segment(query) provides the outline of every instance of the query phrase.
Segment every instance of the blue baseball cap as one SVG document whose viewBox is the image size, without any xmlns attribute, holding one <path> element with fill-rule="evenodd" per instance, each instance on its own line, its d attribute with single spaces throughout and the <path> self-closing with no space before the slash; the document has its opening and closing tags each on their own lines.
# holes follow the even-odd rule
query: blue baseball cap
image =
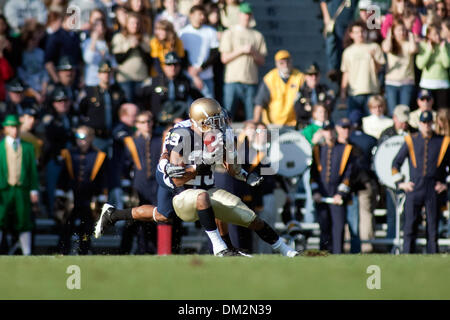
<svg viewBox="0 0 450 320">
<path fill-rule="evenodd" d="M 351 127 L 352 123 L 351 123 L 350 119 L 349 119 L 345 117 L 340 119 L 339 120 L 336 124 L 337 126 L 345 128 L 348 127 L 348 128 Z"/>
<path fill-rule="evenodd" d="M 419 91 L 418 95 L 418 99 L 426 98 L 429 97 L 427 98 L 432 98 L 432 95 L 430 91 L 425 89 L 423 89 Z"/>
<path fill-rule="evenodd" d="M 423 111 L 420 116 L 420 122 L 433 122 L 433 115 L 431 111 Z"/>
</svg>

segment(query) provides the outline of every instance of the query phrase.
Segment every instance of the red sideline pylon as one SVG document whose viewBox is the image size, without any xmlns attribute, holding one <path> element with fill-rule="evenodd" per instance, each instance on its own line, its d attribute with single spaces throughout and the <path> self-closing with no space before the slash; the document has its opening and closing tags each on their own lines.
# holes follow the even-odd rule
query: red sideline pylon
<svg viewBox="0 0 450 320">
<path fill-rule="evenodd" d="M 172 254 L 172 250 L 171 252 L 172 246 L 172 226 L 168 224 L 158 224 L 157 229 L 157 251 L 158 255 L 168 255 Z"/>
</svg>

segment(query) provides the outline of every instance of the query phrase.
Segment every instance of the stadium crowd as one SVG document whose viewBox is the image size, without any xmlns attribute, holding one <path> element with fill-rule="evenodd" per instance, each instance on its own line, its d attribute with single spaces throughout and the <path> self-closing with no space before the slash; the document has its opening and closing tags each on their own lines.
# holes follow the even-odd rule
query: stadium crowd
<svg viewBox="0 0 450 320">
<path fill-rule="evenodd" d="M 373 245 L 363 240 L 375 239 L 374 209 L 387 208 L 387 239 L 395 238 L 395 205 L 388 191 L 379 182 L 372 165 L 373 149 L 391 136 L 422 133 L 421 125 L 431 124 L 435 135 L 450 137 L 450 0 L 319 0 L 324 26 L 324 40 L 327 68 L 323 73 L 313 60 L 305 70 L 297 69 L 290 52 L 280 47 L 274 57 L 267 56 L 268 50 L 250 4 L 233 0 L 0 0 L 0 127 L 0 235 L 3 253 L 6 249 L 8 232 L 17 239 L 23 254 L 32 254 L 32 238 L 36 218 L 51 218 L 57 222 L 60 235 L 58 252 L 70 254 L 72 232 L 79 234 L 79 254 L 88 254 L 91 249 L 90 237 L 102 203 L 107 202 L 120 209 L 145 204 L 157 205 L 155 172 L 166 132 L 177 122 L 187 118 L 190 103 L 200 97 L 216 98 L 226 110 L 231 120 L 244 123 L 244 133 L 249 144 L 258 151 L 262 130 L 274 125 L 301 132 L 314 150 L 314 162 L 302 188 L 308 193 L 313 214 L 298 216 L 300 221 L 319 222 L 321 230 L 320 248 L 335 253 L 343 253 L 344 225 L 348 224 L 351 240 L 351 252 L 373 253 Z M 274 189 L 282 186 L 276 177 L 267 177 L 261 187 L 249 188 L 218 171 L 216 183 L 238 195 L 247 205 L 273 224 L 276 219 L 273 196 Z M 436 191 L 438 200 L 431 206 L 420 202 L 411 223 L 411 239 L 416 239 L 422 205 L 427 206 L 428 240 L 432 242 L 440 235 L 431 231 L 445 224 L 441 209 L 448 201 L 447 181 L 449 158 L 445 140 L 437 148 L 443 158 L 444 174 Z M 121 241 L 121 254 L 131 253 L 133 237 L 138 236 L 138 253 L 157 253 L 157 225 L 152 222 L 134 222 L 125 224 Z M 271 252 L 240 227 L 229 226 L 233 245 L 254 253 Z M 174 218 L 173 253 L 180 252 L 181 222 Z M 275 68 L 263 76 L 258 69 L 274 58 Z M 332 154 L 333 144 L 352 145 L 351 153 L 345 148 Z M 333 204 L 320 203 L 320 196 L 333 196 Z M 416 158 L 428 157 L 422 146 Z M 284 213 L 283 220 L 287 224 L 291 218 Z M 399 180 L 398 188 L 409 188 Z M 330 178 L 337 184 L 329 189 Z M 437 252 L 436 248 L 427 247 L 429 252 Z M 347 161 L 346 170 L 338 170 Z M 328 81 L 321 81 L 322 72 Z"/>
</svg>

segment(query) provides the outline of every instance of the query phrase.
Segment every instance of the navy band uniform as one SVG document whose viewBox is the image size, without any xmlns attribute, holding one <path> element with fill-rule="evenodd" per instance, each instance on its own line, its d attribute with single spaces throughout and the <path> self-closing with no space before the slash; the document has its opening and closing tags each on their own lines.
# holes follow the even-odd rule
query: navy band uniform
<svg viewBox="0 0 450 320">
<path fill-rule="evenodd" d="M 447 171 L 450 159 L 448 148 L 450 141 L 450 137 L 437 135 L 433 133 L 430 138 L 426 138 L 421 133 L 417 133 L 405 136 L 405 142 L 394 159 L 392 165 L 392 173 L 397 185 L 405 179 L 399 171 L 405 159 L 408 158 L 410 174 L 410 179 L 414 184 L 413 192 L 406 192 L 405 211 L 404 240 L 403 253 L 414 253 L 418 229 L 420 221 L 422 208 L 425 206 L 427 225 L 427 253 L 438 253 L 438 223 L 441 206 L 445 204 L 446 198 L 446 191 L 439 194 L 435 191 L 435 186 L 437 182 L 446 183 Z M 424 112 L 421 117 L 421 121 L 426 120 L 424 114 L 430 115 L 432 122 L 432 116 L 430 112 Z"/>
<path fill-rule="evenodd" d="M 350 195 L 350 176 L 352 172 L 353 164 L 354 160 L 352 154 L 352 145 L 335 142 L 335 145 L 316 145 L 313 150 L 313 163 L 311 167 L 311 182 L 312 194 L 319 193 L 323 197 L 332 197 L 337 194 L 341 195 L 344 202 L 343 205 L 339 205 L 320 203 L 316 203 L 316 210 L 321 231 L 320 240 L 320 249 L 329 251 L 336 254 L 343 252 L 344 230 L 346 214 L 346 202 Z M 334 124 L 324 124 L 324 129 L 334 128 Z"/>
</svg>

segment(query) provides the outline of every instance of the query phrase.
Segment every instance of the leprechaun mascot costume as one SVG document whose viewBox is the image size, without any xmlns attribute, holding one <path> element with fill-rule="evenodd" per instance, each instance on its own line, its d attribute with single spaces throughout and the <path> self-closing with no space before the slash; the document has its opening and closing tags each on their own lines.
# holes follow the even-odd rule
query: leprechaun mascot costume
<svg viewBox="0 0 450 320">
<path fill-rule="evenodd" d="M 31 255 L 31 231 L 33 228 L 33 222 L 31 214 L 31 202 L 38 203 L 38 176 L 34 148 L 30 143 L 23 141 L 19 138 L 19 127 L 20 123 L 16 115 L 7 115 L 2 124 L 5 137 L 0 143 L 0 240 L 4 230 L 12 230 L 18 233 L 21 248 L 24 255 Z"/>
</svg>

